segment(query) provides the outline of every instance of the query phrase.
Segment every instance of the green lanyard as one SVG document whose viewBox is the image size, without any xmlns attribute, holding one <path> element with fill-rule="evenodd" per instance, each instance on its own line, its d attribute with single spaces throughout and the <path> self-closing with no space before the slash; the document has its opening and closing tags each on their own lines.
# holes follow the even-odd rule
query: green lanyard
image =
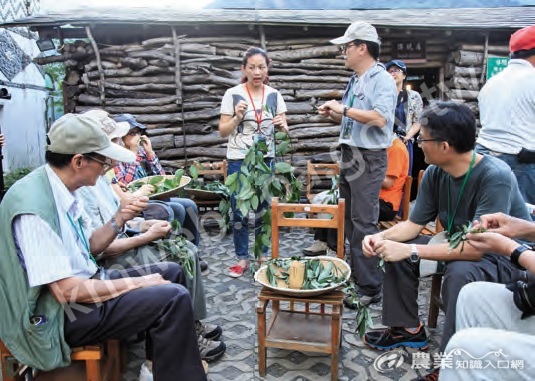
<svg viewBox="0 0 535 381">
<path fill-rule="evenodd" d="M 456 214 L 463 192 L 476 160 L 476 154 L 474 150 L 470 166 L 466 174 L 460 189 L 460 192 L 458 196 L 456 205 L 452 216 L 450 220 L 450 195 L 451 191 L 450 186 L 450 182 L 451 176 L 448 176 L 448 182 L 447 215 L 448 224 L 447 228 L 447 232 L 450 236 L 452 233 L 452 229 Z"/>
<path fill-rule="evenodd" d="M 71 225 L 75 231 L 77 236 L 81 241 L 87 250 L 88 255 L 97 268 L 98 268 L 98 266 L 94 257 L 92 256 L 88 242 L 86 238 L 82 227 L 81 218 L 78 219 L 79 230 L 76 226 L 73 220 L 70 215 L 66 213 Z M 87 258 L 84 254 L 84 256 L 87 261 Z"/>
</svg>

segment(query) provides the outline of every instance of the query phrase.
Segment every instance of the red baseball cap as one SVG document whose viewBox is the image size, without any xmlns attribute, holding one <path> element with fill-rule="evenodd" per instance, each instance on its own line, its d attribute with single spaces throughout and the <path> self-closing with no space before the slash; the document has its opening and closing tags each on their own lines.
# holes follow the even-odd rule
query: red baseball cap
<svg viewBox="0 0 535 381">
<path fill-rule="evenodd" d="M 517 31 L 511 36 L 510 41 L 510 51 L 511 53 L 523 50 L 529 50 L 535 48 L 535 25 L 523 28 Z"/>
</svg>

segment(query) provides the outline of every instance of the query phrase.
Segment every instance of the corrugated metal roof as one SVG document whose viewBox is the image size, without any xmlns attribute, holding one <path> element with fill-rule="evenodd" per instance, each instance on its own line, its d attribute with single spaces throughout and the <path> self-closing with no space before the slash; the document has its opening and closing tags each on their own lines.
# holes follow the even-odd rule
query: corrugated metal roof
<svg viewBox="0 0 535 381">
<path fill-rule="evenodd" d="M 454 1 L 433 2 L 435 6 L 431 7 L 431 1 L 423 0 L 410 0 L 398 2 L 397 5 L 414 5 L 414 8 L 349 10 L 348 8 L 339 9 L 340 3 L 351 3 L 353 8 L 357 5 L 364 5 L 364 1 L 356 0 L 347 1 L 337 0 L 335 10 L 333 1 L 326 1 L 331 7 L 327 10 L 312 7 L 320 5 L 320 1 L 237 0 L 231 1 L 215 0 L 199 0 L 189 1 L 189 5 L 172 0 L 160 0 L 150 7 L 145 0 L 94 0 L 90 3 L 82 0 L 70 0 L 67 4 L 54 0 L 42 0 L 39 12 L 30 17 L 9 22 L 0 26 L 85 24 L 90 23 L 203 24 L 226 24 L 247 23 L 256 24 L 344 26 L 355 20 L 365 20 L 378 26 L 431 28 L 435 27 L 472 29 L 518 28 L 535 24 L 535 1 L 520 0 L 510 1 L 487 0 L 483 1 L 466 1 L 458 3 L 479 6 L 485 2 L 486 8 L 436 8 L 436 4 L 443 6 Z M 374 8 L 387 7 L 386 0 L 379 0 L 372 4 Z M 503 3 L 515 6 L 503 7 L 491 7 Z M 227 9 L 214 9 L 220 3 Z M 303 6 L 303 2 L 307 4 L 307 9 L 297 8 Z M 291 10 L 281 8 L 294 6 Z M 235 6 L 241 9 L 228 9 Z M 192 9 L 197 6 L 203 9 Z"/>
<path fill-rule="evenodd" d="M 207 6 L 207 8 L 218 9 L 244 8 L 251 9 L 270 9 L 274 10 L 279 9 L 306 10 L 346 10 L 391 9 L 423 9 L 446 8 L 483 8 L 504 7 L 531 6 L 535 5 L 535 1 L 531 0 L 444 0 L 440 1 L 432 0 L 400 0 L 396 1 L 388 0 L 377 0 L 372 2 L 368 0 L 213 0 Z"/>
</svg>

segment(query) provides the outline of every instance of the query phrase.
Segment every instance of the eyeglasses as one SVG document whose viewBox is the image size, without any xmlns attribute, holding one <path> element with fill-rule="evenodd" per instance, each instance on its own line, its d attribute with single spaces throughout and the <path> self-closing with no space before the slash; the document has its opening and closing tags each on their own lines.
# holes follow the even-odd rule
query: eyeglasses
<svg viewBox="0 0 535 381">
<path fill-rule="evenodd" d="M 109 159 L 109 161 L 104 161 L 90 155 L 84 155 L 84 157 L 90 160 L 92 160 L 101 164 L 102 166 L 103 172 L 107 172 L 112 168 L 114 167 L 114 164 L 112 159 Z"/>
<path fill-rule="evenodd" d="M 343 53 L 349 48 L 353 46 L 357 46 L 353 43 L 350 43 L 346 44 L 340 45 L 340 51 Z"/>
<path fill-rule="evenodd" d="M 430 142 L 434 141 L 437 142 L 441 142 L 445 140 L 441 139 L 423 139 L 422 136 L 418 136 L 416 139 L 416 143 L 420 146 L 425 142 Z"/>
<path fill-rule="evenodd" d="M 127 134 L 128 136 L 132 136 L 141 135 L 141 131 L 138 129 L 132 129 L 134 130 L 130 130 Z"/>
<path fill-rule="evenodd" d="M 393 69 L 388 69 L 388 73 L 392 74 L 393 73 L 398 73 L 403 72 L 403 70 L 399 68 L 391 68 Z"/>
</svg>

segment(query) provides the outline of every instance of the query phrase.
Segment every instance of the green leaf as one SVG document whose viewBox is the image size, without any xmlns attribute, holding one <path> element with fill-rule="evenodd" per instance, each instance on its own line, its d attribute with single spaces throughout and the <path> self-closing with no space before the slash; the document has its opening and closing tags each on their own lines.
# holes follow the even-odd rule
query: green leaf
<svg viewBox="0 0 535 381">
<path fill-rule="evenodd" d="M 149 184 L 156 186 L 163 181 L 164 177 L 160 175 L 156 175 L 158 176 L 153 176 L 148 180 Z"/>
<path fill-rule="evenodd" d="M 249 211 L 249 202 L 243 202 L 239 207 L 240 212 L 242 215 L 243 216 L 247 216 Z"/>
<path fill-rule="evenodd" d="M 293 169 L 288 163 L 282 162 L 277 162 L 275 165 L 275 170 L 279 172 L 280 173 L 291 173 Z"/>
<path fill-rule="evenodd" d="M 286 132 L 281 131 L 277 131 L 275 134 L 275 139 L 280 140 L 287 140 L 289 138 Z"/>
<path fill-rule="evenodd" d="M 256 195 L 254 195 L 251 200 L 251 203 L 252 209 L 256 211 L 258 209 L 259 201 L 258 196 Z"/>
<path fill-rule="evenodd" d="M 189 172 L 192 178 L 196 180 L 198 179 L 198 170 L 196 165 L 191 165 L 189 168 Z"/>
<path fill-rule="evenodd" d="M 236 172 L 228 176 L 227 177 L 225 183 L 226 186 L 229 187 L 236 183 L 238 176 L 239 172 Z"/>
</svg>

